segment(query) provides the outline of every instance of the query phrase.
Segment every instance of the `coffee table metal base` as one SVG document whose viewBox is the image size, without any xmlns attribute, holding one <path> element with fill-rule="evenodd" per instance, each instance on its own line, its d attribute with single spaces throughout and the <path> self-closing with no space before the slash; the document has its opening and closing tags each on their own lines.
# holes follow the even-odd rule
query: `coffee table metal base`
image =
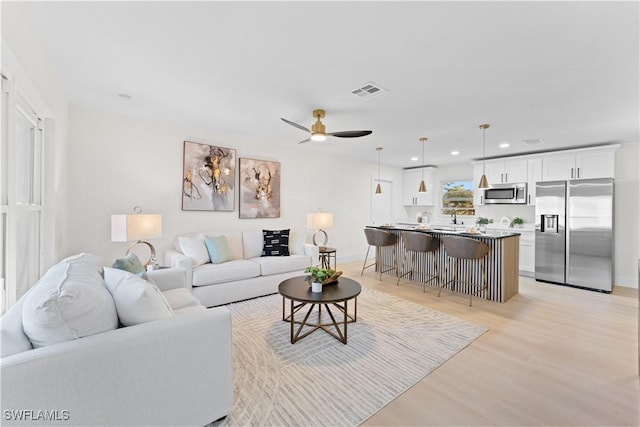
<svg viewBox="0 0 640 427">
<path fill-rule="evenodd" d="M 323 330 L 344 344 L 347 344 L 347 324 L 357 322 L 357 296 L 354 300 L 354 310 L 353 315 L 348 314 L 348 300 L 338 303 L 297 303 L 291 299 L 290 306 L 289 315 L 286 314 L 286 299 L 283 295 L 283 321 L 290 322 L 291 334 L 291 345 L 315 331 L 319 329 Z M 310 306 L 307 311 L 302 320 L 295 320 L 295 315 L 306 306 Z M 342 320 L 338 322 L 331 309 L 332 306 L 342 313 Z M 322 309 L 323 305 L 331 321 L 329 322 L 322 322 Z M 318 316 L 316 321 L 309 322 L 309 318 L 317 305 Z M 310 328 L 303 332 L 304 327 Z"/>
</svg>

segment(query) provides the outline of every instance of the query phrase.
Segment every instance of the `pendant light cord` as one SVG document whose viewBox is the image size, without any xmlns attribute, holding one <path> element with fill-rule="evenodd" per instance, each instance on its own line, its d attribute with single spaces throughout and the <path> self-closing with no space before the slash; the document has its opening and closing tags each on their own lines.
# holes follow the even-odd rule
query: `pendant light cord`
<svg viewBox="0 0 640 427">
<path fill-rule="evenodd" d="M 485 155 L 486 137 L 486 127 L 483 127 L 483 175 L 485 175 L 485 161 L 486 153 Z"/>
<path fill-rule="evenodd" d="M 424 157 L 425 159 L 424 150 L 425 150 L 424 148 L 426 140 L 423 140 L 422 143 L 422 181 L 424 181 Z"/>
</svg>

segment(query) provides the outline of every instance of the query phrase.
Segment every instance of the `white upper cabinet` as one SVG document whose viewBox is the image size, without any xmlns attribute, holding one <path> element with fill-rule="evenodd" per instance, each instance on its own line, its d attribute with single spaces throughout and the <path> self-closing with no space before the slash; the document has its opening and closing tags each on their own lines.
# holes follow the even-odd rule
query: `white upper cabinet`
<svg viewBox="0 0 640 427">
<path fill-rule="evenodd" d="M 536 189 L 536 183 L 542 180 L 542 158 L 530 158 L 527 162 L 527 171 L 528 177 L 526 181 L 527 183 L 527 205 L 535 205 Z"/>
<path fill-rule="evenodd" d="M 435 194 L 436 190 L 435 185 L 435 167 L 425 167 L 421 168 L 405 169 L 403 179 L 403 205 L 420 206 L 433 206 L 435 202 Z M 424 171 L 424 179 L 427 190 L 426 194 L 418 192 L 420 183 L 423 178 L 423 169 Z"/>
<path fill-rule="evenodd" d="M 485 171 L 489 184 L 512 183 L 527 182 L 527 159 L 512 159 L 506 160 L 502 159 L 500 160 L 492 160 L 486 162 Z"/>
<path fill-rule="evenodd" d="M 543 157 L 543 169 L 542 180 L 547 181 L 576 179 L 599 178 L 614 177 L 615 163 L 615 148 L 606 147 L 606 148 L 573 151 L 547 155 Z"/>
</svg>

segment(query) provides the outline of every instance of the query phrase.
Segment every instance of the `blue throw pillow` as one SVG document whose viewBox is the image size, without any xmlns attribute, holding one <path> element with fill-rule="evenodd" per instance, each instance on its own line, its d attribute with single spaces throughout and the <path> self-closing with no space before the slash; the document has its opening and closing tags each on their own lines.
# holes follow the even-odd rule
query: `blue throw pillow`
<svg viewBox="0 0 640 427">
<path fill-rule="evenodd" d="M 290 228 L 285 230 L 263 230 L 263 247 L 262 256 L 289 256 L 289 238 Z"/>
<path fill-rule="evenodd" d="M 211 263 L 218 264 L 226 262 L 232 260 L 232 256 L 227 240 L 225 236 L 217 236 L 213 237 L 205 237 L 205 244 L 210 257 Z"/>
</svg>

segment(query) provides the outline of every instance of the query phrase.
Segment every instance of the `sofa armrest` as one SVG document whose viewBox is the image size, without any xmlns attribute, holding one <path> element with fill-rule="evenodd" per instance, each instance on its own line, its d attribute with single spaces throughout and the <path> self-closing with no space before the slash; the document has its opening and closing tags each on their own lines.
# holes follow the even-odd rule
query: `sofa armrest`
<svg viewBox="0 0 640 427">
<path fill-rule="evenodd" d="M 7 419 L 7 411 L 33 410 L 33 418 L 38 410 L 57 411 L 60 416 L 68 419 L 60 425 L 196 425 L 201 426 L 227 415 L 231 409 L 233 397 L 233 373 L 230 311 L 224 306 L 180 316 L 123 328 L 71 341 L 32 350 L 0 359 L 2 395 L 3 425 L 21 424 L 12 419 Z M 27 419 L 23 424 L 42 424 L 42 420 Z"/>
<path fill-rule="evenodd" d="M 193 267 L 193 263 L 191 259 L 183 254 L 173 249 L 167 249 L 165 252 L 165 264 L 170 267 L 176 267 L 183 268 L 185 272 L 185 280 L 186 288 L 191 289 L 192 287 Z"/>
<path fill-rule="evenodd" d="M 185 268 L 177 267 L 171 267 L 169 268 L 164 268 L 147 272 L 147 278 L 159 288 L 163 292 L 168 290 L 180 288 L 187 288 Z M 187 287 L 191 289 L 191 286 Z"/>
<path fill-rule="evenodd" d="M 319 247 L 311 244 L 305 243 L 303 249 L 304 247 L 304 254 L 309 256 L 312 258 L 311 262 L 313 266 L 314 263 L 316 259 L 317 260 L 319 256 Z"/>
</svg>

